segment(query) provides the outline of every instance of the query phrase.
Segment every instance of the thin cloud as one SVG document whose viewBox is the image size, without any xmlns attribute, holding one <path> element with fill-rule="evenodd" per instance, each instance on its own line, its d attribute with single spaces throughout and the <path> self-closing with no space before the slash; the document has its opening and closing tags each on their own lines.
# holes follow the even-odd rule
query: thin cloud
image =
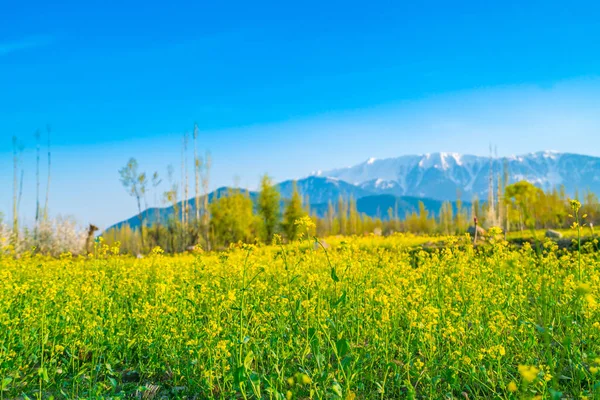
<svg viewBox="0 0 600 400">
<path fill-rule="evenodd" d="M 4 56 L 17 51 L 40 47 L 45 46 L 49 44 L 53 41 L 53 38 L 49 36 L 33 36 L 24 38 L 10 42 L 0 42 L 0 56 Z"/>
</svg>

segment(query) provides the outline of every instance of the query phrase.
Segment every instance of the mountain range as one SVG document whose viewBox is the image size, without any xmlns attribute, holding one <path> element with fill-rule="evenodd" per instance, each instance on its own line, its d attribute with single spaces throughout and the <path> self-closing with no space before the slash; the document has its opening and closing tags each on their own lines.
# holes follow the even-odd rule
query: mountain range
<svg viewBox="0 0 600 400">
<path fill-rule="evenodd" d="M 371 158 L 357 165 L 326 171 L 317 171 L 304 178 L 295 181 L 302 196 L 310 202 L 311 209 L 321 217 L 325 214 L 330 202 L 335 205 L 339 197 L 357 200 L 357 211 L 373 217 L 386 218 L 388 208 L 398 206 L 398 215 L 402 216 L 417 209 L 419 201 L 423 201 L 427 209 L 436 214 L 444 201 L 454 202 L 460 198 L 469 201 L 475 197 L 485 200 L 488 194 L 490 171 L 496 180 L 507 172 L 509 183 L 526 180 L 546 190 L 562 186 L 569 195 L 587 189 L 600 194 L 600 158 L 583 155 L 545 151 L 525 155 L 497 158 L 451 153 L 437 153 L 402 156 L 395 158 L 379 159 Z M 164 222 L 174 215 L 174 207 L 148 209 L 142 213 L 146 222 L 152 224 L 158 220 Z M 276 185 L 283 199 L 291 197 L 294 180 L 287 180 Z M 140 225 L 140 219 L 138 214 L 111 227 L 116 229 L 126 223 L 135 228 Z M 222 187 L 209 194 L 209 202 L 224 195 L 230 188 Z M 249 190 L 249 196 L 255 201 L 259 193 Z M 196 212 L 191 201 L 192 213 Z"/>
<path fill-rule="evenodd" d="M 440 200 L 407 196 L 397 196 L 389 194 L 377 194 L 337 179 L 314 176 L 310 176 L 299 180 L 287 180 L 276 185 L 282 199 L 280 207 L 284 208 L 285 200 L 291 197 L 294 181 L 304 199 L 309 201 L 311 212 L 321 217 L 326 215 L 330 201 L 336 209 L 338 199 L 342 196 L 346 201 L 352 198 L 356 200 L 358 213 L 363 213 L 372 217 L 388 218 L 388 208 L 397 209 L 398 214 L 401 218 L 408 212 L 416 211 L 421 200 L 427 209 L 436 214 L 444 202 Z M 152 208 L 142 211 L 141 216 L 137 214 L 126 220 L 116 223 L 106 230 L 117 229 L 127 224 L 132 228 L 139 228 L 142 220 L 149 226 L 157 222 L 164 223 L 178 213 L 173 206 L 159 208 Z M 222 187 L 208 194 L 210 202 L 225 195 L 234 188 Z M 245 191 L 255 204 L 258 197 L 258 191 Z M 191 215 L 195 214 L 195 200 L 191 198 L 188 205 Z M 177 211 L 183 209 L 183 202 L 179 202 L 176 207 Z"/>
<path fill-rule="evenodd" d="M 374 193 L 384 193 L 399 196 L 408 196 L 423 197 L 441 200 L 455 200 L 458 196 L 469 200 L 476 196 L 481 199 L 486 199 L 488 194 L 490 170 L 496 178 L 503 175 L 505 164 L 510 182 L 526 180 L 546 190 L 564 185 L 566 192 L 571 194 L 588 189 L 600 194 L 600 158 L 582 155 L 545 151 L 525 155 L 500 158 L 494 158 L 452 153 L 435 153 L 416 156 L 412 155 L 383 159 L 371 158 L 364 162 L 354 166 L 326 171 L 317 171 L 311 175 L 338 179 Z"/>
</svg>

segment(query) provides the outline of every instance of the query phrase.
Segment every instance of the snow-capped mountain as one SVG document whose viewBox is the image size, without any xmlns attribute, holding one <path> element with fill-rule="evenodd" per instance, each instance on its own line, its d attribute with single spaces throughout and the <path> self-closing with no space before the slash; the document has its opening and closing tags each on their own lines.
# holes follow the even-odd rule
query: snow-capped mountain
<svg viewBox="0 0 600 400">
<path fill-rule="evenodd" d="M 417 156 L 413 155 L 379 160 L 372 158 L 356 166 L 315 173 L 310 176 L 296 181 L 297 188 L 305 200 L 309 200 L 312 210 L 321 216 L 325 215 L 329 203 L 335 204 L 339 198 L 356 200 L 359 212 L 375 217 L 384 217 L 390 207 L 398 207 L 400 216 L 417 209 L 419 201 L 423 201 L 427 209 L 434 213 L 438 212 L 443 200 L 457 200 L 459 192 L 462 200 L 468 203 L 476 196 L 483 200 L 487 200 L 490 172 L 491 167 L 495 179 L 494 190 L 496 190 L 497 178 L 502 175 L 506 163 L 509 175 L 509 183 L 526 180 L 546 189 L 558 188 L 563 185 L 567 194 L 572 195 L 577 190 L 581 193 L 588 189 L 600 195 L 600 157 L 546 151 L 519 156 L 494 159 L 487 157 L 449 153 L 436 153 Z M 156 218 L 165 223 L 177 213 L 172 206 L 160 209 L 150 209 L 143 212 L 147 224 L 154 223 Z M 275 185 L 282 195 L 282 203 L 291 196 L 294 181 L 290 180 Z M 128 220 L 117 223 L 111 228 L 118 228 L 125 224 L 134 227 L 140 226 L 140 217 L 134 216 Z M 230 189 L 221 188 L 209 194 L 210 202 L 226 194 Z M 259 193 L 251 191 L 247 193 L 254 202 Z M 180 204 L 177 209 L 182 209 Z"/>
<path fill-rule="evenodd" d="M 495 180 L 502 175 L 506 162 L 510 182 L 526 180 L 544 189 L 550 189 L 564 185 L 566 192 L 572 195 L 576 190 L 583 191 L 588 189 L 600 194 L 600 158 L 582 155 L 546 151 L 524 155 L 493 159 L 485 157 L 452 153 L 436 153 L 421 155 L 408 155 L 395 158 L 381 159 L 371 158 L 364 162 L 355 166 L 327 171 L 320 171 L 312 175 L 339 179 L 355 185 L 373 193 L 423 197 L 444 200 L 455 200 L 459 194 L 463 199 L 470 200 L 474 195 L 482 199 L 487 199 L 490 171 L 491 167 Z"/>
</svg>

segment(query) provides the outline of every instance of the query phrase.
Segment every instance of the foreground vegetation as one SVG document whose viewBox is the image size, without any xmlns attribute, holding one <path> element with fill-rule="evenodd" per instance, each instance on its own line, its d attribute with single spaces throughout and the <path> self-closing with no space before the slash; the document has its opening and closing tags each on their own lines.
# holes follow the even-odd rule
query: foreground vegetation
<svg viewBox="0 0 600 400">
<path fill-rule="evenodd" d="M 559 251 L 551 241 L 536 250 L 527 245 L 517 250 L 498 239 L 474 250 L 468 239 L 445 237 L 445 248 L 426 251 L 415 248 L 424 238 L 397 234 L 390 237 L 333 238 L 323 247 L 307 239 L 284 245 L 262 246 L 238 245 L 225 252 L 165 256 L 158 248 L 142 260 L 118 254 L 120 250 L 100 243 L 89 257 L 64 256 L 53 260 L 34 254 L 0 258 L 0 398 L 61 398 L 117 397 L 170 398 L 411 398 L 598 398 L 600 394 L 600 257 L 589 248 L 574 253 Z"/>
</svg>

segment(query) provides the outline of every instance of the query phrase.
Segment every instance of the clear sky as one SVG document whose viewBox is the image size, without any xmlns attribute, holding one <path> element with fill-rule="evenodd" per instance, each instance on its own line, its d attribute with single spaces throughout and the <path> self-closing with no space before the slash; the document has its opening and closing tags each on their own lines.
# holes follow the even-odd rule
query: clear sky
<svg viewBox="0 0 600 400">
<path fill-rule="evenodd" d="M 51 191 L 51 212 L 75 216 L 80 223 L 94 222 L 104 227 L 133 214 L 136 204 L 120 186 L 117 170 L 133 155 L 143 170 L 165 174 L 167 164 L 180 164 L 181 135 L 198 123 L 201 131 L 201 150 L 210 150 L 213 156 L 212 186 L 231 185 L 236 175 L 241 185 L 253 188 L 261 174 L 267 172 L 277 180 L 304 176 L 312 171 L 355 164 L 368 158 L 440 151 L 486 154 L 490 143 L 496 144 L 501 155 L 550 149 L 600 155 L 600 3 L 592 1 L 418 2 L 385 1 L 221 2 L 46 1 L 2 0 L 0 15 L 0 211 L 8 215 L 11 209 L 11 137 L 16 134 L 24 146 L 25 185 L 21 210 L 24 218 L 32 218 L 35 200 L 34 131 L 52 125 L 54 170 Z"/>
</svg>

